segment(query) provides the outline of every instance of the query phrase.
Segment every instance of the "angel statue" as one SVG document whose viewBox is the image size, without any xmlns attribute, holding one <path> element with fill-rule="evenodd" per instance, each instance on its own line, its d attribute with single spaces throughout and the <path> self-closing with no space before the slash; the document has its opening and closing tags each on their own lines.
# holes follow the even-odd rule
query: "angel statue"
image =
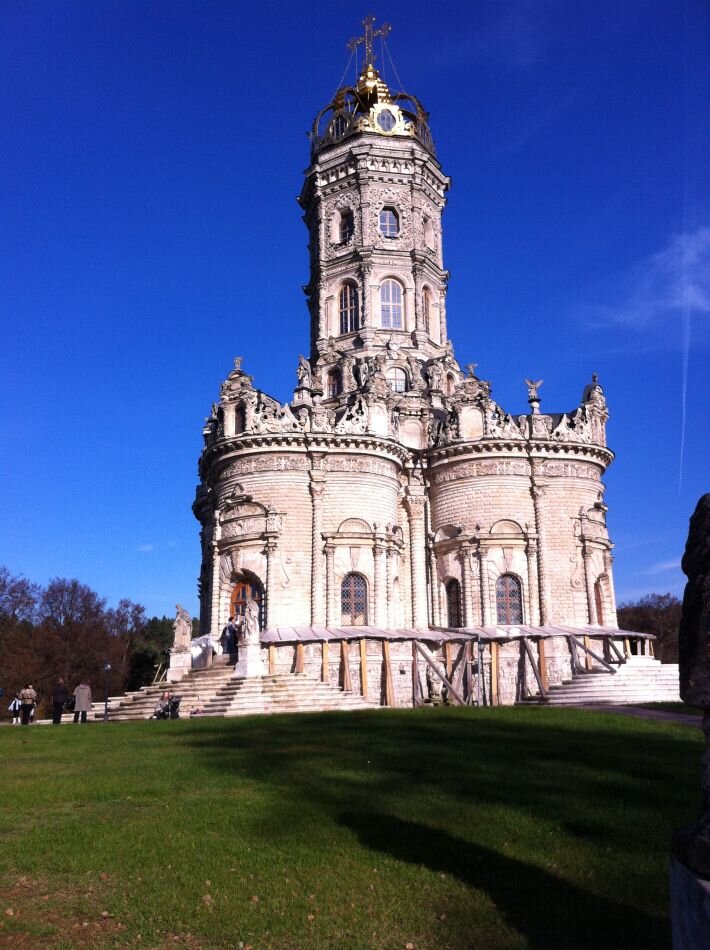
<svg viewBox="0 0 710 950">
<path fill-rule="evenodd" d="M 310 387 L 311 383 L 311 370 L 308 361 L 300 354 L 297 369 L 297 378 L 299 387 Z"/>
<path fill-rule="evenodd" d="M 176 603 L 176 616 L 173 625 L 174 634 L 173 649 L 176 652 L 182 652 L 189 649 L 192 637 L 192 620 L 190 614 L 180 605 Z"/>
<path fill-rule="evenodd" d="M 259 605 L 253 598 L 249 598 L 245 607 L 244 620 L 244 631 L 246 643 L 258 643 L 260 630 L 259 615 Z"/>
<path fill-rule="evenodd" d="M 528 402 L 539 401 L 539 396 L 538 391 L 545 380 L 534 381 L 526 377 L 525 382 L 528 388 Z"/>
</svg>

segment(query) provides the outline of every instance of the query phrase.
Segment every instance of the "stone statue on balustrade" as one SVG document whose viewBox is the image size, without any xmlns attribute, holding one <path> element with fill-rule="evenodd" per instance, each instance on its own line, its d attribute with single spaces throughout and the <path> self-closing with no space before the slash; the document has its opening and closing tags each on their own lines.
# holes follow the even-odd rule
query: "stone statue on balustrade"
<svg viewBox="0 0 710 950">
<path fill-rule="evenodd" d="M 246 604 L 243 624 L 244 640 L 246 644 L 260 643 L 260 635 L 259 604 L 251 597 Z"/>
<path fill-rule="evenodd" d="M 175 652 L 184 652 L 189 650 L 192 637 L 192 620 L 190 614 L 180 605 L 176 603 L 176 616 L 173 625 L 174 637 L 172 650 Z"/>
</svg>

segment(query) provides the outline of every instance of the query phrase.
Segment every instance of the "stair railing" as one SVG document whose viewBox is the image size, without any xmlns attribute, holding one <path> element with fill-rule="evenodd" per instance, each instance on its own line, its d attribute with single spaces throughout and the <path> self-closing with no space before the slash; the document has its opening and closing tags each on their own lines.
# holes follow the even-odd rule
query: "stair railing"
<svg viewBox="0 0 710 950">
<path fill-rule="evenodd" d="M 576 637 L 570 634 L 568 638 L 573 659 L 573 672 L 583 674 L 588 672 L 580 665 L 577 650 L 581 649 L 595 660 L 611 674 L 616 674 L 617 670 L 609 663 Z"/>
</svg>

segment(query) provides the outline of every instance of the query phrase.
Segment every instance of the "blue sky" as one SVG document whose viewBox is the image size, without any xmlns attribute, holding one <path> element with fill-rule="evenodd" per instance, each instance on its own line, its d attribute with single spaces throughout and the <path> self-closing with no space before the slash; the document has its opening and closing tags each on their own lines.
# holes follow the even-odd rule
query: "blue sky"
<svg viewBox="0 0 710 950">
<path fill-rule="evenodd" d="M 394 26 L 387 44 L 401 82 L 428 107 L 440 161 L 453 180 L 444 222 L 450 336 L 461 364 L 474 360 L 508 412 L 527 411 L 524 377 L 544 378 L 542 410 L 574 408 L 592 371 L 598 372 L 610 405 L 609 442 L 618 455 L 606 478 L 619 600 L 653 591 L 682 593 L 679 565 L 690 515 L 700 494 L 709 489 L 710 319 L 710 12 L 703 0 L 599 0 L 484 0 L 474 3 L 389 2 L 361 9 L 344 2 L 245 4 L 215 0 L 6 0 L 0 7 L 0 313 L 3 329 L 0 356 L 0 563 L 39 582 L 74 575 L 114 602 L 122 595 L 143 603 L 151 614 L 172 613 L 176 601 L 197 612 L 198 532 L 191 511 L 203 420 L 237 353 L 262 388 L 285 401 L 292 394 L 298 353 L 308 349 L 306 232 L 295 200 L 309 159 L 306 132 L 315 113 L 330 99 L 349 60 L 345 45 L 367 12 Z M 387 59 L 385 77 L 398 86 Z"/>
</svg>

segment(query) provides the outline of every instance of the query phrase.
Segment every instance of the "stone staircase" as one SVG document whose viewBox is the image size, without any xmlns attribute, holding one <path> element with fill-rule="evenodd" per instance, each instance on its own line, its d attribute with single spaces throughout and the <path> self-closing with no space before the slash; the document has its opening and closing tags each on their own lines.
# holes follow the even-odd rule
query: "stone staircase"
<svg viewBox="0 0 710 950">
<path fill-rule="evenodd" d="M 351 710 L 377 708 L 361 696 L 323 682 L 314 677 L 298 673 L 274 674 L 248 679 L 235 675 L 233 666 L 220 665 L 207 670 L 193 670 L 180 682 L 173 685 L 162 683 L 109 699 L 109 721 L 145 720 L 150 718 L 161 695 L 166 688 L 181 697 L 180 718 L 188 718 L 192 707 L 199 705 L 205 711 L 200 715 L 208 717 L 230 717 L 249 714 Z M 104 703 L 96 703 L 93 709 L 93 718 L 102 719 Z"/>
<path fill-rule="evenodd" d="M 663 664 L 648 656 L 632 656 L 613 674 L 603 671 L 575 675 L 573 679 L 549 687 L 546 701 L 539 694 L 523 701 L 522 704 L 567 705 L 571 706 L 588 705 L 612 705 L 657 702 L 680 702 L 678 664 Z"/>
</svg>

